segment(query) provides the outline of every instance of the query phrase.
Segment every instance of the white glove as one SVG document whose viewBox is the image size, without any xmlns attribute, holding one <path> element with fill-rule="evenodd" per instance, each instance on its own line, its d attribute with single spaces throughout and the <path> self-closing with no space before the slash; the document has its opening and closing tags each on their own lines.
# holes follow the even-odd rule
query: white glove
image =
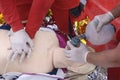
<svg viewBox="0 0 120 80">
<path fill-rule="evenodd" d="M 33 45 L 32 41 L 28 35 L 23 28 L 22 30 L 20 30 L 16 32 L 14 32 L 10 31 L 9 34 L 11 43 L 10 48 L 11 50 L 9 58 L 11 61 L 14 61 L 19 54 L 20 56 L 20 62 L 22 62 L 27 54 L 27 58 L 29 58 L 32 50 Z"/>
<path fill-rule="evenodd" d="M 89 51 L 85 45 L 81 43 L 80 46 L 81 47 L 74 47 L 68 40 L 67 45 L 70 49 L 71 50 L 66 50 L 64 51 L 65 53 L 66 58 L 69 60 L 81 63 L 86 63 L 87 62 L 86 59 L 87 55 L 89 52 Z"/>
<path fill-rule="evenodd" d="M 103 27 L 99 33 L 98 31 L 97 33 L 96 28 L 98 25 L 98 24 L 102 25 L 100 24 L 102 23 L 98 23 L 98 18 L 95 17 L 91 22 L 87 25 L 85 33 L 86 36 L 88 41 L 95 45 L 102 45 L 107 43 L 112 40 L 115 33 L 115 30 L 113 25 L 109 24 L 103 25 Z"/>
<path fill-rule="evenodd" d="M 107 13 L 100 15 L 94 17 L 98 19 L 98 23 L 96 27 L 96 31 L 99 32 L 100 32 L 101 28 L 102 30 L 103 25 L 107 24 L 113 20 L 114 18 L 114 17 L 111 12 L 107 12 Z"/>
</svg>

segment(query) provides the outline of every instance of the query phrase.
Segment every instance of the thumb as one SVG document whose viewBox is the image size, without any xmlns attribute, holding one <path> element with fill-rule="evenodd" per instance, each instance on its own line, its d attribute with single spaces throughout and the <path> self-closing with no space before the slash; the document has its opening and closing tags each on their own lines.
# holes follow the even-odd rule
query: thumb
<svg viewBox="0 0 120 80">
<path fill-rule="evenodd" d="M 100 32 L 103 26 L 103 23 L 101 21 L 101 17 L 100 19 L 101 16 L 102 15 L 98 16 L 95 17 L 97 22 L 96 31 L 99 32 Z"/>
<path fill-rule="evenodd" d="M 101 23 L 99 23 L 96 29 L 97 32 L 100 32 L 102 30 L 103 24 Z"/>
<path fill-rule="evenodd" d="M 27 43 L 30 48 L 32 49 L 33 47 L 33 42 L 29 37 L 28 42 L 29 43 Z"/>
<path fill-rule="evenodd" d="M 82 43 L 80 45 L 81 48 L 86 48 L 86 45 Z"/>
<path fill-rule="evenodd" d="M 67 46 L 71 49 L 76 48 L 69 42 L 71 41 L 67 41 Z"/>
<path fill-rule="evenodd" d="M 69 58 L 70 56 L 70 51 L 68 50 L 64 50 L 65 57 Z"/>
</svg>

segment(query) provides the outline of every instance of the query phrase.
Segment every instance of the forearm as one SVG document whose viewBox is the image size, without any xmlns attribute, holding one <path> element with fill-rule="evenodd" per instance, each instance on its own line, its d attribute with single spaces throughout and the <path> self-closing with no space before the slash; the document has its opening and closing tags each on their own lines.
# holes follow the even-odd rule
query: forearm
<svg viewBox="0 0 120 80">
<path fill-rule="evenodd" d="M 120 4 L 116 6 L 117 7 L 112 10 L 111 11 L 111 12 L 115 18 L 119 17 L 120 15 Z"/>
<path fill-rule="evenodd" d="M 6 23 L 10 24 L 13 30 L 13 31 L 17 31 L 18 30 L 23 29 L 24 26 L 22 25 L 19 15 L 18 11 L 17 11 L 15 2 L 13 0 L 7 1 L 9 0 L 0 0 L 0 10 L 2 13 L 5 19 Z"/>
<path fill-rule="evenodd" d="M 54 0 L 33 0 L 32 6 L 28 17 L 28 22 L 26 26 L 26 31 L 32 39 L 33 37 L 34 39 L 34 36 L 37 31 L 41 25 L 44 18 L 48 11 L 48 8 L 49 10 L 52 4 L 53 4 Z"/>
<path fill-rule="evenodd" d="M 104 67 L 120 67 L 120 62 L 119 57 L 120 59 L 119 53 L 120 51 L 119 50 L 111 49 L 113 50 L 108 50 L 96 53 L 92 53 L 92 52 L 88 54 L 87 59 L 88 62 L 94 64 L 94 65 L 98 65 Z"/>
</svg>

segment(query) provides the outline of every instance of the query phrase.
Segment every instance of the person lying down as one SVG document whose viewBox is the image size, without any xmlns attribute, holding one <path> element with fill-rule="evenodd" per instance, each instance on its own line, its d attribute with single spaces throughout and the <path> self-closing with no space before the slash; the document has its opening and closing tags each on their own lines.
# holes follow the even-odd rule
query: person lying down
<svg viewBox="0 0 120 80">
<path fill-rule="evenodd" d="M 64 48 L 60 48 L 59 46 L 59 42 L 56 36 L 55 32 L 41 31 L 39 30 L 36 34 L 34 40 L 33 38 L 34 46 L 31 56 L 29 57 L 31 58 L 25 59 L 25 61 L 21 63 L 19 63 L 19 57 L 14 61 L 8 61 L 8 59 L 7 59 L 10 52 L 11 51 L 7 49 L 10 45 L 8 34 L 8 31 L 6 30 L 0 30 L 0 74 L 11 72 L 15 72 L 28 73 L 47 73 L 51 71 L 55 68 L 67 68 L 67 69 L 76 73 L 83 74 L 88 74 L 92 72 L 95 68 L 95 66 L 91 64 L 87 63 L 83 64 L 81 64 L 67 60 L 65 57 L 64 52 Z"/>
</svg>

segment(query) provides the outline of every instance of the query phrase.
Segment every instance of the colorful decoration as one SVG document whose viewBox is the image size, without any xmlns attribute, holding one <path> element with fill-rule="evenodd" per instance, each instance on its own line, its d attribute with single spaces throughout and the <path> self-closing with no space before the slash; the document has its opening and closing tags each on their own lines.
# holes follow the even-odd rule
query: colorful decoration
<svg viewBox="0 0 120 80">
<path fill-rule="evenodd" d="M 47 15 L 48 16 L 52 16 L 53 14 L 51 9 L 49 9 Z"/>
<path fill-rule="evenodd" d="M 50 9 L 49 8 L 48 12 L 43 21 L 42 26 L 46 27 L 47 25 L 51 25 L 55 24 L 55 21 L 52 16 L 53 16 L 52 10 Z"/>
<path fill-rule="evenodd" d="M 0 12 L 0 24 L 4 24 L 5 22 L 5 21 L 2 14 Z"/>
<path fill-rule="evenodd" d="M 80 21 L 75 21 L 74 23 L 74 27 L 77 32 L 78 35 L 85 33 L 85 30 L 87 25 L 90 20 L 89 19 L 87 15 L 86 19 L 84 19 Z"/>
<path fill-rule="evenodd" d="M 74 31 L 76 35 L 83 35 L 85 32 L 86 27 L 90 20 L 87 15 L 86 19 L 80 20 L 82 21 L 75 21 L 74 24 Z M 86 42 L 85 38 L 80 38 L 80 42 L 83 42 L 81 43 L 86 44 Z"/>
</svg>

